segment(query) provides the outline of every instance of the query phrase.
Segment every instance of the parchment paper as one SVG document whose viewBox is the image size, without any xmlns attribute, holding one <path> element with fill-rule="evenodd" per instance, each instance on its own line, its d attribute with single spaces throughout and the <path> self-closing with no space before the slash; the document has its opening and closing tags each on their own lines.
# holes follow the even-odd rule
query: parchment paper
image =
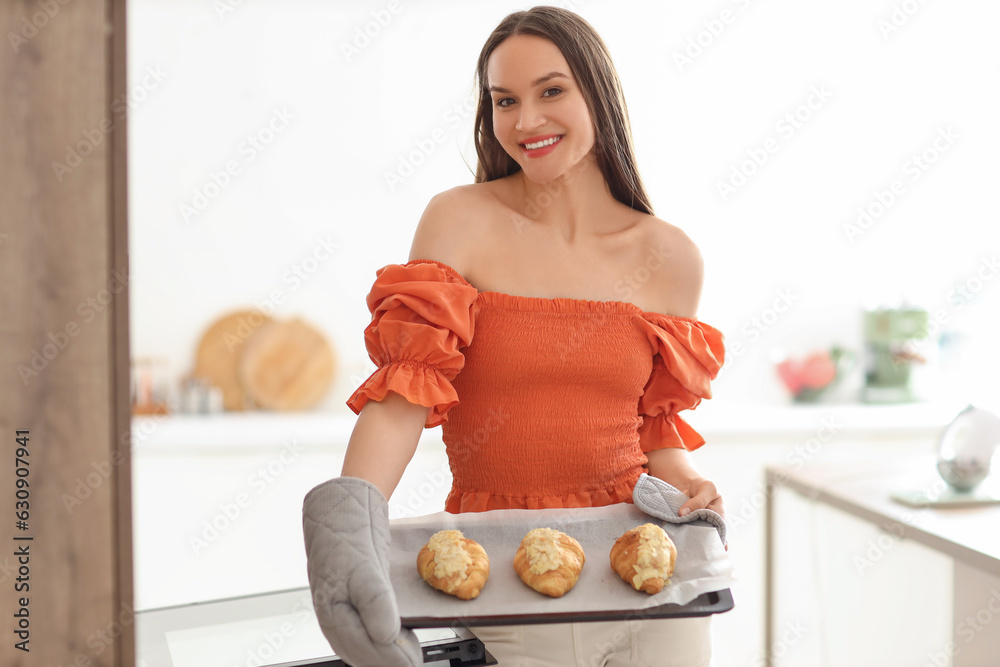
<svg viewBox="0 0 1000 667">
<path fill-rule="evenodd" d="M 675 525 L 652 517 L 628 502 L 598 508 L 523 510 L 496 510 L 485 512 L 453 514 L 443 512 L 425 516 L 392 520 L 390 524 L 392 539 L 391 577 L 404 626 L 408 617 L 439 617 L 443 619 L 508 615 L 614 611 L 631 612 L 669 603 L 684 605 L 702 594 L 729 588 L 735 580 L 732 575 L 732 564 L 715 528 L 703 521 Z M 480 595 L 474 600 L 464 601 L 431 588 L 420 576 L 416 567 L 417 554 L 433 533 L 445 529 L 456 529 L 483 546 L 490 559 L 490 576 Z M 562 531 L 579 540 L 586 558 L 579 580 L 573 589 L 560 598 L 550 598 L 529 588 L 521 581 L 513 567 L 513 559 L 519 544 L 528 530 L 546 526 Z M 610 566 L 610 551 L 616 539 L 627 530 L 648 522 L 660 525 L 672 539 L 678 551 L 674 573 L 662 592 L 651 596 L 635 590 L 615 573 Z"/>
</svg>

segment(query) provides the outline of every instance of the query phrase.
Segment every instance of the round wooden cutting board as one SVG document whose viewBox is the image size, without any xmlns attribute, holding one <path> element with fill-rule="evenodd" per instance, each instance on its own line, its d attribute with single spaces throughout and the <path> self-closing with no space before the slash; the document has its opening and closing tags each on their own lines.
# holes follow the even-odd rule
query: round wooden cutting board
<svg viewBox="0 0 1000 667">
<path fill-rule="evenodd" d="M 246 395 L 263 409 L 293 411 L 311 408 L 322 399 L 331 385 L 335 368 L 335 357 L 332 347 L 316 329 L 299 318 L 281 321 L 273 321 L 259 328 L 249 340 L 243 350 L 239 370 L 239 375 Z"/>
<path fill-rule="evenodd" d="M 258 310 L 243 310 L 230 313 L 213 322 L 202 337 L 197 349 L 195 365 L 193 375 L 207 379 L 222 389 L 225 410 L 241 411 L 249 407 L 239 377 L 239 364 L 243 348 L 247 340 L 255 334 L 260 327 L 271 323 L 271 318 Z"/>
</svg>

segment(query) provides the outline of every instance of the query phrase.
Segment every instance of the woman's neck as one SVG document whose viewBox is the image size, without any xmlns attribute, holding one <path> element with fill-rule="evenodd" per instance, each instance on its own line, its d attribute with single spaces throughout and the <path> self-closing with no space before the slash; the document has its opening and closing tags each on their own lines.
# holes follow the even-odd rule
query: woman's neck
<svg viewBox="0 0 1000 667">
<path fill-rule="evenodd" d="M 617 231 L 621 225 L 621 216 L 611 214 L 625 206 L 612 197 L 594 153 L 590 152 L 562 175 L 547 184 L 530 181 L 522 171 L 517 172 L 516 186 L 520 192 L 518 198 L 523 204 L 523 212 L 528 224 L 547 226 L 568 244 L 573 244 L 578 238 L 600 236 Z"/>
</svg>

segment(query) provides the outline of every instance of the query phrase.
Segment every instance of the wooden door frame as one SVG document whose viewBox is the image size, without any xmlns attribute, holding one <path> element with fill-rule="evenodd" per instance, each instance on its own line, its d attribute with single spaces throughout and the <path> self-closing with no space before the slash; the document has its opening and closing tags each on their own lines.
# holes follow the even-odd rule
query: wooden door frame
<svg viewBox="0 0 1000 667">
<path fill-rule="evenodd" d="M 0 3 L 0 79 L 4 92 L 0 105 L 0 342 L 0 508 L 4 529 L 0 533 L 0 664 L 12 666 L 130 666 L 135 664 L 135 625 L 132 556 L 130 389 L 127 187 L 127 127 L 121 102 L 126 94 L 126 0 L 15 0 Z M 27 468 L 29 528 L 15 527 L 17 468 Z M 15 545 L 29 545 L 27 590 L 15 591 L 19 568 Z M 28 651 L 16 647 L 17 611 L 27 609 Z M 16 463 L 16 431 L 28 430 L 27 457 Z"/>
</svg>

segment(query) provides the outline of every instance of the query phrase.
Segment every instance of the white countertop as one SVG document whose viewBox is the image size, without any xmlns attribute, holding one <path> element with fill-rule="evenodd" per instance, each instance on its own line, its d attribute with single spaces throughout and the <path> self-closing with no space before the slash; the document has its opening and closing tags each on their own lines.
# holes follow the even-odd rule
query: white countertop
<svg viewBox="0 0 1000 667">
<path fill-rule="evenodd" d="M 765 468 L 769 483 L 788 487 L 807 497 L 831 505 L 878 526 L 898 537 L 910 538 L 960 561 L 1000 577 L 1000 533 L 995 528 L 1000 525 L 1000 504 L 950 508 L 933 507 L 913 508 L 892 500 L 889 495 L 895 490 L 943 488 L 943 482 L 937 475 L 933 456 L 917 457 L 902 460 L 875 456 L 870 459 L 839 463 L 806 464 L 801 466 L 771 465 Z M 1000 475 L 995 472 L 983 484 L 995 488 L 1000 485 Z"/>
<path fill-rule="evenodd" d="M 714 399 L 702 403 L 696 410 L 683 412 L 682 416 L 709 441 L 724 441 L 734 439 L 764 439 L 793 436 L 809 437 L 824 427 L 865 438 L 893 437 L 932 438 L 966 406 L 961 402 L 916 403 L 892 405 L 848 404 L 801 404 L 765 405 L 741 404 Z M 262 411 L 211 415 L 193 415 L 141 416 L 133 418 L 133 440 L 136 451 L 152 453 L 167 446 L 172 452 L 188 444 L 202 451 L 218 448 L 228 450 L 275 446 L 289 440 L 311 448 L 344 447 L 358 418 L 351 412 L 321 413 L 314 412 L 284 413 Z M 440 428 L 424 430 L 420 446 L 440 446 Z"/>
</svg>

